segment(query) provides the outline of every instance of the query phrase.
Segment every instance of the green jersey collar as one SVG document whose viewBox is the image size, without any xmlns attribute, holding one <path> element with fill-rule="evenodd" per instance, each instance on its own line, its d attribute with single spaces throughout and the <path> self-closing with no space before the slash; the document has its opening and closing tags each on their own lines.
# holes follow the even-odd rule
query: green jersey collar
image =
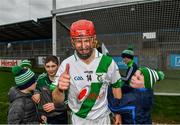
<svg viewBox="0 0 180 125">
<path fill-rule="evenodd" d="M 134 61 L 132 60 L 126 64 L 128 65 L 126 66 L 131 67 L 132 66 Z"/>
</svg>

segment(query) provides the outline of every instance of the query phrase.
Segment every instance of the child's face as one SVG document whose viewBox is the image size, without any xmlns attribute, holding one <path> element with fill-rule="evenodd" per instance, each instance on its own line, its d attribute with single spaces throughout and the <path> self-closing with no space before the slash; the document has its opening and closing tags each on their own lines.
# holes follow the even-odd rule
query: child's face
<svg viewBox="0 0 180 125">
<path fill-rule="evenodd" d="M 29 92 L 31 92 L 35 90 L 37 82 L 36 84 L 36 82 L 34 83 L 29 87 L 27 88 Z"/>
<path fill-rule="evenodd" d="M 144 88 L 144 77 L 140 70 L 137 70 L 133 76 L 132 77 L 130 82 L 130 86 L 133 88 Z"/>
<path fill-rule="evenodd" d="M 123 60 L 124 63 L 127 64 L 128 64 L 129 61 L 130 63 L 131 59 L 130 58 L 124 57 Z"/>
<path fill-rule="evenodd" d="M 45 64 L 45 70 L 46 70 L 48 75 L 52 77 L 54 77 L 58 69 L 58 65 L 52 61 L 51 61 Z"/>
</svg>

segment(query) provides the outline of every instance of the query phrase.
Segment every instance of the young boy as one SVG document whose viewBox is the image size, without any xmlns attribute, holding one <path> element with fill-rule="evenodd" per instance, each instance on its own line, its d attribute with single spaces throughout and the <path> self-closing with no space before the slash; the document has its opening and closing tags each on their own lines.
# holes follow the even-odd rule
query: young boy
<svg viewBox="0 0 180 125">
<path fill-rule="evenodd" d="M 138 69 L 132 77 L 130 81 L 130 86 L 133 88 L 139 89 L 143 89 L 145 91 L 152 89 L 153 89 L 154 85 L 157 81 L 163 80 L 165 75 L 164 74 L 162 71 L 156 71 L 152 69 L 150 69 L 146 67 L 142 67 Z M 135 108 L 139 110 L 141 112 L 134 112 L 134 114 L 137 113 L 137 114 L 134 119 L 136 124 L 152 124 L 151 117 L 151 112 L 152 104 L 153 100 L 151 95 L 144 94 L 144 92 L 140 92 L 142 93 L 135 93 L 135 96 L 137 100 L 137 104 Z M 109 106 L 112 112 L 119 113 L 121 114 L 125 108 L 126 107 L 128 107 L 130 110 L 132 107 L 132 100 L 125 95 L 124 94 L 120 102 L 118 103 L 113 103 L 113 99 L 110 99 L 109 102 Z M 128 99 L 128 100 L 126 99 L 127 97 Z"/>
<path fill-rule="evenodd" d="M 45 67 L 46 73 L 41 74 L 38 78 L 37 83 L 37 88 L 36 86 L 37 91 L 33 97 L 33 100 L 38 103 L 39 103 L 39 108 L 41 115 L 44 115 L 41 118 L 46 120 L 46 116 L 47 117 L 47 121 L 45 121 L 49 124 L 67 124 L 68 120 L 67 119 L 67 112 L 64 103 L 63 104 L 64 98 L 64 94 L 59 92 L 58 96 L 62 98 L 62 101 L 54 101 L 53 96 L 54 91 L 58 91 L 59 90 L 55 87 L 57 86 L 53 84 L 55 76 L 59 66 L 58 58 L 55 56 L 47 56 L 45 60 L 44 69 Z"/>
<path fill-rule="evenodd" d="M 131 79 L 130 86 L 137 89 L 142 89 L 143 91 L 146 90 L 146 91 L 153 90 L 154 85 L 156 82 L 164 79 L 164 73 L 161 71 L 156 71 L 152 69 L 145 67 L 140 67 L 132 77 Z M 146 94 L 148 95 L 144 96 L 144 92 L 141 92 L 139 95 L 137 92 L 136 98 L 138 98 L 138 106 L 135 108 L 138 108 L 142 111 L 136 115 L 138 115 L 137 119 L 138 123 L 147 124 L 152 124 L 151 112 L 153 104 L 153 96 Z"/>
<path fill-rule="evenodd" d="M 20 68 L 21 67 L 25 69 L 31 68 L 32 67 L 31 62 L 30 60 L 24 59 L 26 60 L 22 60 L 20 64 Z"/>
<path fill-rule="evenodd" d="M 17 87 L 13 87 L 9 90 L 9 94 L 8 92 L 10 102 L 8 114 L 8 124 L 35 124 L 39 123 L 38 120 L 38 112 L 36 109 L 36 107 L 32 99 L 31 98 L 32 94 L 30 93 L 35 89 L 36 85 L 36 78 L 34 72 L 33 72 L 29 69 L 24 69 L 19 66 L 14 66 L 12 69 L 12 73 L 14 74 L 16 86 Z"/>
<path fill-rule="evenodd" d="M 157 81 L 163 80 L 165 75 L 164 74 L 162 71 L 156 71 L 152 69 L 150 69 L 147 67 L 143 67 L 138 69 L 132 77 L 130 82 L 130 86 L 134 88 L 143 88 L 152 89 L 154 85 Z"/>
</svg>

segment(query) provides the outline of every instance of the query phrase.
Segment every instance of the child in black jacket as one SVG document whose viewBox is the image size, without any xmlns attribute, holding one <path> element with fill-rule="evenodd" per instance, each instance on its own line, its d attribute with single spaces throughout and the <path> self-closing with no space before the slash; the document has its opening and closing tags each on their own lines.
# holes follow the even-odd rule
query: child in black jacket
<svg viewBox="0 0 180 125">
<path fill-rule="evenodd" d="M 8 124 L 38 124 L 39 119 L 38 118 L 38 111 L 35 104 L 34 103 L 31 98 L 32 96 L 31 92 L 35 89 L 36 85 L 36 78 L 34 72 L 33 72 L 29 69 L 24 69 L 19 66 L 14 66 L 12 69 L 13 74 L 14 74 L 16 86 L 11 88 L 10 89 L 8 94 L 9 96 L 10 106 L 9 104 L 8 119 Z"/>
</svg>

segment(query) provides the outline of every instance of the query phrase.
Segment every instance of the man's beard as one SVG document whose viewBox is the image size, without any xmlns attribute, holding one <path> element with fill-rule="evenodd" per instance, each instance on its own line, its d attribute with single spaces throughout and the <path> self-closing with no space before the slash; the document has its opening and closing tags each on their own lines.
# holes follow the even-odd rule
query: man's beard
<svg viewBox="0 0 180 125">
<path fill-rule="evenodd" d="M 84 54 L 80 54 L 76 49 L 76 52 L 79 58 L 85 60 L 89 58 L 92 54 L 93 50 L 93 48 L 89 48 L 90 52 L 89 50 L 89 53 Z"/>
</svg>

